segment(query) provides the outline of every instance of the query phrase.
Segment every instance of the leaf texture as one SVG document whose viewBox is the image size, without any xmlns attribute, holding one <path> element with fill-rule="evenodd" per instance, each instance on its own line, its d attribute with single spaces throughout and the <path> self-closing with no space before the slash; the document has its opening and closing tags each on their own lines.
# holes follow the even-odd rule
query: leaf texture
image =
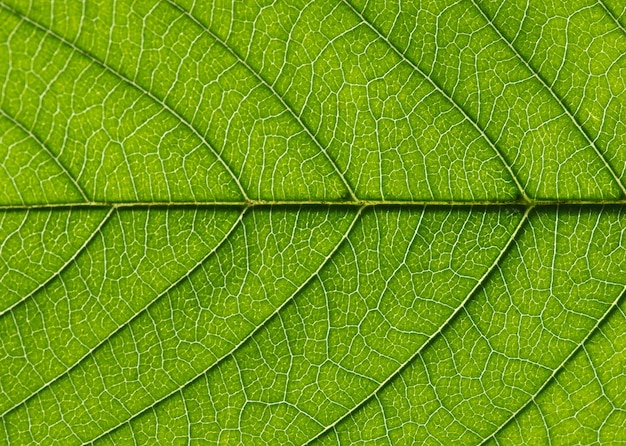
<svg viewBox="0 0 626 446">
<path fill-rule="evenodd" d="M 0 323 L 0 441 L 9 444 L 398 444 L 619 444 L 626 443 L 626 305 L 626 7 L 617 0 L 470 0 L 388 1 L 384 0 L 199 2 L 192 0 L 84 1 L 0 0 Z"/>
</svg>

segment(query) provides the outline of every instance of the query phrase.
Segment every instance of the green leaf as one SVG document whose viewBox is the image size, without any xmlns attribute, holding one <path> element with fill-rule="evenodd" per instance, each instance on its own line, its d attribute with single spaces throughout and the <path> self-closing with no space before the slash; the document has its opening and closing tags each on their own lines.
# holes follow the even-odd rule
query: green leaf
<svg viewBox="0 0 626 446">
<path fill-rule="evenodd" d="M 11 444 L 497 444 L 623 444 L 626 440 L 626 43 L 626 6 L 618 0 L 409 0 L 271 1 L 117 0 L 0 0 L 0 442 Z"/>
</svg>

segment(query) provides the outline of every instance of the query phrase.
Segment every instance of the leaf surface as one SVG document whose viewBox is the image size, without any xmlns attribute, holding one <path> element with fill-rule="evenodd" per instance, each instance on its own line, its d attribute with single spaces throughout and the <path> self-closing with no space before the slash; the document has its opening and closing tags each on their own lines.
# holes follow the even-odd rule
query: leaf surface
<svg viewBox="0 0 626 446">
<path fill-rule="evenodd" d="M 0 0 L 0 419 L 0 438 L 7 444 L 411 444 L 618 444 L 626 439 L 626 276 L 626 7 L 616 0 L 528 1 L 441 0 L 388 2 L 383 0 L 236 2 L 179 0 L 85 1 Z"/>
</svg>

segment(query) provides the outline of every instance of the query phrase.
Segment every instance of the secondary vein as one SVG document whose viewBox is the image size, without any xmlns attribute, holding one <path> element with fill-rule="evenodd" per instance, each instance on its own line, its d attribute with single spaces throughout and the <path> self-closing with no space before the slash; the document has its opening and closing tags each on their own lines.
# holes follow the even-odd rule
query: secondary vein
<svg viewBox="0 0 626 446">
<path fill-rule="evenodd" d="M 148 308 L 181 283 L 195 271 L 227 241 L 232 233 L 238 226 L 242 220 L 247 209 L 244 209 L 235 220 L 231 226 L 224 234 L 224 235 L 216 245 L 206 253 L 204 257 L 198 261 L 196 265 L 176 280 L 171 283 L 167 288 L 146 304 L 143 308 L 138 310 L 130 319 L 120 325 L 113 331 L 91 348 L 63 372 L 47 382 L 30 395 L 22 399 L 22 400 L 0 414 L 0 419 L 16 409 L 44 390 L 79 366 L 84 360 L 90 356 L 116 334 L 146 311 Z"/>
<path fill-rule="evenodd" d="M 334 255 L 348 238 L 359 219 L 364 207 L 361 207 L 356 214 L 342 237 L 332 250 L 328 254 L 325 260 L 321 262 L 317 269 L 280 305 L 228 352 L 223 355 L 203 371 L 187 381 L 183 383 L 173 390 L 132 416 L 127 420 L 107 430 L 85 444 L 92 444 L 101 438 L 111 433 L 125 424 L 129 423 L 134 419 L 176 394 L 186 387 L 199 379 L 212 369 L 219 366 L 223 362 L 230 357 L 244 345 L 273 318 L 280 313 L 280 311 L 298 295 L 319 273 L 324 266 L 334 257 Z"/>
<path fill-rule="evenodd" d="M 0 1 L 0 7 L 15 16 L 39 30 L 49 35 L 85 58 L 103 69 L 151 99 L 180 121 L 184 125 L 211 151 L 218 161 L 232 178 L 244 199 L 248 201 L 248 196 L 239 179 L 228 164 L 210 141 L 195 128 L 190 121 L 186 120 L 183 116 L 161 99 L 145 88 L 139 85 L 134 81 L 96 57 L 92 54 L 66 39 L 52 30 L 26 16 L 13 8 Z"/>
<path fill-rule="evenodd" d="M 183 8 L 171 0 L 164 0 L 197 25 L 213 39 L 217 42 L 252 74 L 264 87 L 268 89 L 294 119 L 298 122 L 300 126 L 327 159 L 341 180 L 352 200 L 356 202 L 359 201 L 352 186 L 349 183 L 344 173 L 342 173 L 334 158 L 330 156 L 327 149 L 322 144 L 302 118 L 296 114 L 293 108 L 259 72 L 253 69 L 247 61 L 237 52 L 233 49 L 207 26 L 201 22 L 189 11 Z"/>
<path fill-rule="evenodd" d="M 370 401 L 388 384 L 404 370 L 414 359 L 420 355 L 425 348 L 431 345 L 432 341 L 441 334 L 464 308 L 474 294 L 481 288 L 484 283 L 490 276 L 493 270 L 498 266 L 510 247 L 514 242 L 524 226 L 533 207 L 532 206 L 527 208 L 524 214 L 511 234 L 505 245 L 491 265 L 483 275 L 479 279 L 471 290 L 467 294 L 465 298 L 440 326 L 437 331 L 431 334 L 425 342 L 397 368 L 395 372 L 391 373 L 388 377 L 379 384 L 369 396 L 318 433 L 305 444 L 308 445 L 312 443 Z"/>
<path fill-rule="evenodd" d="M 570 108 L 556 91 L 546 81 L 537 69 L 534 68 L 523 56 L 513 44 L 512 42 L 508 40 L 487 14 L 475 0 L 470 0 L 476 9 L 488 24 L 518 59 L 526 68 L 533 77 L 535 77 L 545 90 L 549 92 L 552 97 L 568 117 L 573 124 L 602 162 L 617 185 L 621 190 L 623 198 L 626 195 L 626 187 L 615 170 L 604 155 L 596 143 L 591 137 Z"/>
<path fill-rule="evenodd" d="M 529 399 L 526 403 L 521 406 L 515 411 L 490 435 L 482 440 L 479 446 L 484 444 L 500 432 L 526 408 L 530 404 L 535 401 L 535 400 L 541 393 L 555 378 L 564 367 L 585 344 L 590 337 L 595 333 L 603 321 L 607 319 L 607 318 L 618 305 L 620 301 L 626 294 L 626 285 L 624 289 L 608 307 L 606 311 L 604 312 L 585 336 L 578 344 L 564 359 L 559 366 L 554 369 L 551 374 Z"/>
</svg>

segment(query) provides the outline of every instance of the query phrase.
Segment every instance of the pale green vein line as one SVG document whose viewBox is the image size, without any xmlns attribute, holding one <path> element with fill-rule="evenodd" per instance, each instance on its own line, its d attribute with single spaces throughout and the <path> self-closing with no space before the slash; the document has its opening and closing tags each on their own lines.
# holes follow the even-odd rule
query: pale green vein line
<svg viewBox="0 0 626 446">
<path fill-rule="evenodd" d="M 48 285 L 51 281 L 57 277 L 82 253 L 101 230 L 108 221 L 115 210 L 115 208 L 110 208 L 93 232 L 76 251 L 60 268 L 45 281 L 40 284 L 28 294 L 4 309 L 0 310 L 0 317 L 3 317 L 7 313 L 13 310 L 17 306 L 21 304 L 42 289 Z"/>
<path fill-rule="evenodd" d="M 187 426 L 187 439 L 186 444 L 189 446 L 191 443 L 192 434 L 191 433 L 192 423 L 189 415 L 190 413 L 186 399 L 185 399 L 183 390 L 182 387 L 179 391 L 180 397 L 182 402 L 184 406 Z"/>
<path fill-rule="evenodd" d="M 525 212 L 500 252 L 491 265 L 468 293 L 464 299 L 459 305 L 440 326 L 437 331 L 430 335 L 427 340 L 392 373 L 386 379 L 379 383 L 378 387 L 366 398 L 313 437 L 306 444 L 311 444 L 327 432 L 335 427 L 341 422 L 361 408 L 379 394 L 381 390 L 402 372 L 415 358 L 419 356 L 424 349 L 430 345 L 435 338 L 441 334 L 444 330 L 466 306 L 470 299 L 483 285 L 508 251 L 528 219 L 529 214 L 533 208 L 531 205 Z"/>
<path fill-rule="evenodd" d="M 254 70 L 250 64 L 237 52 L 233 49 L 207 26 L 198 19 L 189 11 L 171 0 L 164 0 L 169 4 L 192 21 L 217 42 L 236 59 L 266 88 L 271 92 L 274 97 L 278 99 L 287 112 L 294 118 L 320 151 L 326 158 L 340 178 L 353 201 L 359 201 L 353 189 L 340 169 L 335 160 L 328 152 L 306 123 L 296 113 L 292 106 L 286 101 L 266 79 L 262 77 L 260 71 Z"/>
<path fill-rule="evenodd" d="M 545 432 L 545 436 L 549 443 L 545 446 L 552 446 L 552 440 L 550 436 L 550 430 L 545 416 L 540 406 L 536 404 L 535 408 L 536 407 L 540 415 L 540 416 L 542 423 L 542 428 L 543 426 Z M 500 444 L 497 438 L 493 438 L 498 446 Z"/>
<path fill-rule="evenodd" d="M 618 18 L 612 10 L 606 4 L 604 0 L 598 0 L 599 5 L 605 12 L 615 23 L 618 28 L 625 34 L 626 34 L 626 27 L 624 27 Z"/>
<path fill-rule="evenodd" d="M 531 75 L 537 79 L 544 89 L 548 91 L 553 98 L 565 113 L 573 124 L 584 138 L 602 162 L 622 192 L 622 197 L 626 196 L 626 187 L 595 142 L 588 133 L 560 96 L 556 92 L 545 80 L 540 74 L 538 70 L 535 70 L 516 48 L 504 35 L 488 16 L 475 0 L 470 0 L 471 2 L 484 19 L 500 38 L 527 69 Z"/>
<path fill-rule="evenodd" d="M 478 445 L 482 445 L 495 436 L 522 412 L 529 405 L 535 402 L 536 399 L 541 393 L 554 379 L 560 371 L 564 369 L 565 366 L 584 345 L 587 341 L 596 331 L 601 324 L 618 305 L 622 297 L 626 295 L 626 285 L 624 289 L 619 293 L 614 301 L 609 305 L 607 309 L 596 322 L 594 325 L 578 344 L 552 372 L 551 374 L 529 399 L 528 401 L 521 406 L 514 412 L 492 433 L 487 437 Z"/>
<path fill-rule="evenodd" d="M 130 324 L 142 314 L 148 310 L 148 308 L 158 301 L 165 295 L 181 283 L 195 271 L 212 255 L 219 249 L 237 227 L 242 220 L 248 208 L 244 208 L 232 225 L 219 242 L 201 259 L 186 273 L 172 283 L 162 292 L 153 299 L 145 304 L 143 308 L 139 309 L 130 319 L 120 325 L 97 344 L 90 349 L 65 371 L 43 385 L 33 393 L 0 414 L 0 418 L 4 418 L 8 414 L 28 401 L 79 366 L 85 359 L 91 355 L 102 346 L 117 333 Z"/>
<path fill-rule="evenodd" d="M 195 127 L 174 109 L 168 105 L 165 101 L 159 98 L 149 91 L 104 62 L 89 52 L 77 46 L 52 30 L 26 16 L 13 8 L 0 1 L 0 7 L 27 23 L 45 33 L 51 36 L 74 51 L 111 74 L 125 83 L 151 99 L 176 118 L 196 136 L 199 140 L 205 144 L 214 155 L 219 162 L 233 179 L 241 194 L 245 200 L 249 199 L 244 189 L 236 175 L 214 146 Z"/>
<path fill-rule="evenodd" d="M 76 179 L 61 162 L 60 160 L 35 133 L 27 128 L 20 122 L 0 107 L 0 114 L 7 119 L 41 146 L 46 153 L 64 173 L 66 177 L 70 180 L 76 189 L 84 199 L 84 202 L 89 202 L 90 200 L 85 191 L 79 184 Z"/>
<path fill-rule="evenodd" d="M 158 399 L 148 406 L 125 421 L 117 425 L 112 427 L 93 439 L 83 444 L 92 444 L 126 424 L 131 422 L 142 414 L 152 409 L 159 404 L 177 393 L 187 386 L 199 379 L 212 369 L 219 366 L 222 362 L 231 356 L 259 331 L 284 308 L 319 274 L 321 270 L 333 257 L 351 233 L 365 207 L 361 206 L 356 213 L 352 221 L 343 235 L 336 245 L 328 254 L 325 260 L 321 262 L 317 269 L 281 304 L 270 314 L 262 321 L 235 346 L 202 372 L 180 385 L 175 389 Z"/>
<path fill-rule="evenodd" d="M 511 177 L 517 188 L 523 200 L 527 202 L 531 201 L 517 176 L 514 172 L 511 165 L 507 161 L 504 155 L 494 142 L 471 116 L 465 111 L 463 107 L 459 104 L 445 91 L 429 75 L 399 49 L 395 44 L 367 19 L 357 9 L 349 0 L 342 0 L 348 7 L 359 19 L 364 24 L 374 32 L 378 38 L 385 42 L 392 51 L 408 64 L 425 79 L 429 82 L 432 87 L 456 109 L 474 128 L 492 149 Z"/>
<path fill-rule="evenodd" d="M 375 395 L 376 402 L 380 410 L 382 415 L 383 425 L 385 433 L 384 437 L 386 441 L 387 445 L 392 446 L 392 444 L 390 434 L 390 430 L 388 424 L 388 419 L 383 402 L 380 399 L 379 394 Z M 337 431 L 334 431 L 336 435 L 337 435 Z"/>
</svg>

